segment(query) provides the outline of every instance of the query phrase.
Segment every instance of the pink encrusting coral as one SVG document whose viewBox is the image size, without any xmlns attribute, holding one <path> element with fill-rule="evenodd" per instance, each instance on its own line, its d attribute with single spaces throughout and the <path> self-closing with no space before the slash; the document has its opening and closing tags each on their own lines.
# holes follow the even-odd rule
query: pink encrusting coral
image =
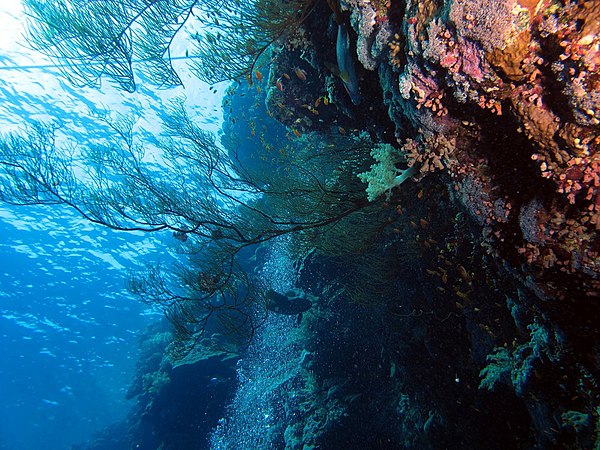
<svg viewBox="0 0 600 450">
<path fill-rule="evenodd" d="M 419 167 L 422 176 L 434 170 L 448 173 L 454 181 L 457 197 L 484 227 L 489 227 L 490 249 L 498 248 L 493 241 L 504 241 L 499 256 L 513 258 L 515 254 L 532 267 L 553 267 L 599 278 L 600 270 L 596 257 L 600 242 L 597 232 L 600 228 L 600 155 L 600 77 L 597 70 L 600 65 L 600 6 L 595 2 L 567 2 L 564 7 L 550 1 L 516 0 L 505 1 L 455 0 L 444 5 L 431 1 L 389 4 L 381 14 L 382 2 L 355 0 L 341 3 L 352 10 L 353 24 L 360 40 L 381 30 L 381 23 L 375 16 L 389 17 L 402 13 L 403 23 L 385 23 L 392 73 L 379 69 L 383 90 L 390 99 L 390 118 L 396 123 L 398 144 L 404 146 L 409 164 Z M 512 231 L 522 217 L 534 217 L 532 199 L 523 194 L 536 191 L 535 184 L 554 187 L 554 191 L 545 190 L 542 210 L 552 221 L 536 232 L 529 228 L 518 239 Z M 518 190 L 502 181 L 511 170 L 520 174 L 529 185 Z M 514 149 L 492 137 L 495 131 L 518 143 Z M 579 256 L 575 262 L 571 256 L 576 249 Z M 368 63 L 365 68 L 372 71 L 375 65 Z M 414 143 L 407 147 L 408 136 Z M 513 242 L 512 251 L 505 243 Z M 546 236 L 540 240 L 530 236 Z"/>
<path fill-rule="evenodd" d="M 600 275 L 596 257 L 600 244 L 600 189 L 599 185 L 600 147 L 600 37 L 600 6 L 595 2 L 566 2 L 563 6 L 551 1 L 524 0 L 494 1 L 472 0 L 435 1 L 339 0 L 335 19 L 351 27 L 352 50 L 359 65 L 360 88 L 369 95 L 381 95 L 397 142 L 409 167 L 415 167 L 419 181 L 434 171 L 447 176 L 456 200 L 486 229 L 487 248 L 497 257 L 524 263 L 534 274 L 538 268 L 552 268 L 598 279 Z M 329 68 L 327 57 L 317 53 L 319 44 L 313 33 L 303 33 L 305 42 L 274 56 L 267 107 L 270 113 L 301 133 L 328 127 L 331 119 L 342 133 L 353 127 L 358 110 L 353 110 L 334 70 L 322 68 L 319 57 Z M 533 216 L 534 198 L 550 221 L 541 230 L 524 232 L 519 218 Z M 293 71 L 295 57 L 306 63 L 307 80 L 282 78 Z M 540 279 L 540 288 L 560 297 L 567 292 Z M 365 110 L 365 120 L 374 116 Z M 321 20 L 321 27 L 332 27 Z M 530 239 L 535 235 L 545 239 Z"/>
</svg>

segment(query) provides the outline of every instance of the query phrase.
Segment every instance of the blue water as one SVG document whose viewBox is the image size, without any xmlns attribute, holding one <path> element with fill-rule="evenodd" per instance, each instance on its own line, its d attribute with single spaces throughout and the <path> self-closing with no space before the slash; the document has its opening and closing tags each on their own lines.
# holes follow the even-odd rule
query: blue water
<svg viewBox="0 0 600 450">
<path fill-rule="evenodd" d="M 129 270 L 143 269 L 145 265 L 166 258 L 175 242 L 170 234 L 119 233 L 86 222 L 67 209 L 40 207 L 13 207 L 2 205 L 0 213 L 0 449 L 21 450 L 40 449 L 64 449 L 90 440 L 94 433 L 124 418 L 133 403 L 124 400 L 138 355 L 139 338 L 148 325 L 162 318 L 160 311 L 151 310 L 126 290 L 126 278 Z M 0 132 L 4 134 L 20 130 L 36 121 L 57 121 L 63 125 L 62 131 L 65 140 L 81 144 L 103 133 L 104 129 L 92 118 L 90 111 L 97 107 L 139 116 L 139 133 L 158 134 L 158 115 L 172 98 L 184 94 L 191 111 L 207 130 L 215 132 L 220 128 L 222 88 L 215 94 L 188 74 L 182 73 L 187 89 L 154 90 L 146 87 L 142 79 L 135 95 L 123 94 L 106 82 L 96 88 L 73 88 L 50 66 L 47 59 L 28 48 L 23 38 L 23 17 L 18 2 L 0 5 L 0 49 Z"/>
<path fill-rule="evenodd" d="M 147 236 L 127 236 L 88 225 L 66 210 L 36 207 L 1 210 L 0 232 L 2 239 L 0 246 L 0 392 L 0 441 L 6 449 L 34 449 L 44 442 L 47 448 L 63 448 L 85 439 L 98 429 L 123 417 L 129 408 L 124 396 L 137 355 L 137 336 L 156 315 L 125 291 L 126 268 L 134 265 L 133 257 L 156 250 L 155 239 Z"/>
</svg>

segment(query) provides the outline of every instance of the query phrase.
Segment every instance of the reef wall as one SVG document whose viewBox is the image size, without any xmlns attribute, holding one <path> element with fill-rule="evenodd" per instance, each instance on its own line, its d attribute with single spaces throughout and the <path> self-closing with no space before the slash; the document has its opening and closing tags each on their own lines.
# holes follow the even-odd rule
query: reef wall
<svg viewBox="0 0 600 450">
<path fill-rule="evenodd" d="M 373 170 L 352 177 L 366 188 L 380 184 L 356 208 L 368 205 L 370 213 L 360 216 L 350 238 L 358 238 L 356 229 L 373 232 L 363 244 L 343 248 L 348 241 L 329 239 L 327 251 L 313 250 L 296 260 L 290 233 L 290 284 L 320 298 L 298 326 L 291 318 L 269 322 L 236 369 L 239 391 L 233 396 L 233 363 L 200 357 L 173 368 L 160 343 L 139 369 L 130 394 L 139 401 L 131 422 L 129 441 L 170 448 L 208 443 L 207 429 L 216 426 L 218 415 L 226 411 L 210 441 L 213 448 L 359 449 L 424 448 L 597 448 L 600 444 L 599 352 L 600 296 L 600 177 L 599 15 L 598 2 L 448 0 L 444 1 L 356 0 L 297 0 L 303 21 L 273 44 L 267 58 L 257 62 L 249 81 L 233 86 L 225 100 L 224 145 L 235 160 L 258 171 L 276 171 L 289 142 L 311 149 L 321 139 L 324 151 L 356 137 L 373 144 Z M 219 367 L 226 382 L 204 389 L 213 378 L 207 367 Z M 191 395 L 185 388 L 188 379 L 204 380 Z M 412 179 L 399 184 L 396 176 L 410 166 Z M 223 404 L 226 394 L 235 397 L 228 411 Z M 266 279 L 275 287 L 282 274 Z M 376 226 L 366 226 L 365 219 L 377 218 Z"/>
<path fill-rule="evenodd" d="M 375 141 L 392 144 L 417 175 L 380 204 L 390 211 L 389 232 L 380 244 L 396 250 L 396 258 L 387 256 L 381 270 L 388 270 L 390 283 L 403 292 L 387 293 L 378 306 L 383 333 L 389 340 L 381 348 L 394 372 L 392 386 L 372 414 L 404 447 L 466 448 L 459 445 L 536 447 L 597 445 L 600 267 L 600 182 L 599 5 L 595 2 L 449 0 L 445 1 L 345 0 L 317 3 L 314 13 L 272 53 L 266 99 L 268 114 L 292 128 L 295 134 L 368 132 Z M 336 28 L 343 25 L 351 29 L 351 49 L 357 61 L 362 104 L 354 105 L 335 66 Z M 494 422 L 494 414 L 504 422 L 491 428 L 514 440 L 495 444 L 475 431 Z M 396 268 L 408 266 L 408 276 L 396 273 Z"/>
<path fill-rule="evenodd" d="M 360 86 L 365 102 L 353 106 L 331 66 L 335 61 L 335 15 L 323 3 L 296 34 L 274 52 L 267 103 L 270 115 L 299 131 L 367 130 L 402 149 L 410 166 L 417 166 L 421 178 L 434 174 L 438 178 L 445 177 L 457 200 L 481 227 L 492 252 L 520 269 L 543 298 L 599 297 L 598 233 L 600 200 L 598 170 L 600 107 L 598 68 L 600 61 L 598 29 L 600 8 L 592 2 L 525 2 L 431 1 L 419 2 L 342 0 L 338 13 L 355 31 L 353 49 L 360 64 Z"/>
</svg>

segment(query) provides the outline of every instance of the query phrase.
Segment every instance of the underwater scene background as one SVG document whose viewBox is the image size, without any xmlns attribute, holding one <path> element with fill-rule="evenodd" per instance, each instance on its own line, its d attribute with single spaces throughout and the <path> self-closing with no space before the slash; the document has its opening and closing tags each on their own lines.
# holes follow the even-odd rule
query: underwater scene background
<svg viewBox="0 0 600 450">
<path fill-rule="evenodd" d="M 460 0 L 151 0 L 22 0 L 0 5 L 0 400 L 0 449 L 215 449 L 600 449 L 600 236 L 600 6 L 591 0 Z"/>
</svg>

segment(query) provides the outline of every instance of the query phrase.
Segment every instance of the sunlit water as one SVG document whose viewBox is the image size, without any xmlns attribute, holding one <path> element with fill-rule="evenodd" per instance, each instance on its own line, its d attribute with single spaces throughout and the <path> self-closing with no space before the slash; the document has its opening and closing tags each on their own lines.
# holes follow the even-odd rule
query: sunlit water
<svg viewBox="0 0 600 450">
<path fill-rule="evenodd" d="M 150 310 L 127 292 L 125 282 L 129 270 L 142 268 L 147 264 L 162 258 L 174 243 L 171 234 L 120 233 L 89 224 L 67 209 L 43 207 L 12 207 L 0 204 L 0 388 L 0 448 L 14 450 L 69 448 L 73 444 L 89 440 L 94 432 L 123 418 L 130 406 L 124 399 L 137 356 L 138 337 L 150 322 L 161 316 L 159 312 Z M 222 88 L 215 94 L 184 71 L 181 75 L 187 87 L 159 91 L 140 80 L 140 90 L 132 95 L 119 92 L 105 81 L 99 88 L 74 88 L 67 83 L 43 56 L 28 49 L 23 38 L 22 12 L 17 2 L 8 1 L 0 6 L 0 47 L 0 130 L 2 134 L 21 129 L 37 121 L 60 123 L 66 143 L 81 144 L 106 132 L 90 115 L 90 110 L 105 108 L 138 117 L 139 133 L 160 134 L 160 124 L 157 118 L 172 98 L 185 94 L 190 112 L 205 129 L 217 133 L 222 120 L 220 107 Z"/>
</svg>

